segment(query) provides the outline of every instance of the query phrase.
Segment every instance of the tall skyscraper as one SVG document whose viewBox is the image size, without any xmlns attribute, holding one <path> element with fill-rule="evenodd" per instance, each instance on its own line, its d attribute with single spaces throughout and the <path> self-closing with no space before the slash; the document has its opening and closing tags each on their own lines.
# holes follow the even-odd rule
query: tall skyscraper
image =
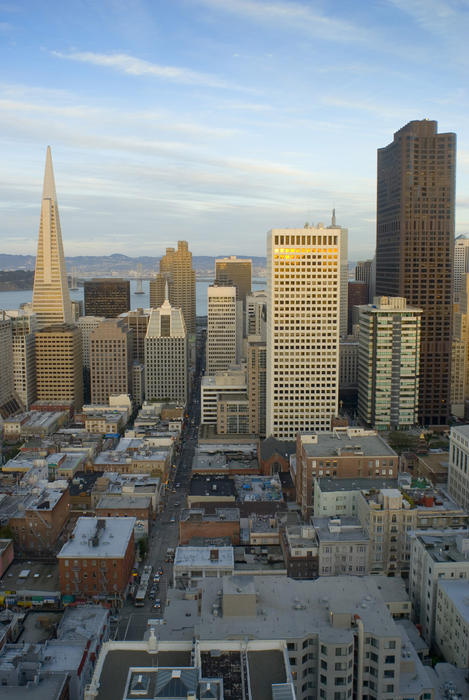
<svg viewBox="0 0 469 700">
<path fill-rule="evenodd" d="M 462 234 L 456 237 L 454 247 L 453 278 L 453 292 L 455 301 L 459 301 L 459 297 L 463 284 L 463 279 L 466 273 L 469 272 L 469 238 Z"/>
<path fill-rule="evenodd" d="M 21 409 L 24 409 L 14 387 L 13 354 L 12 324 L 11 320 L 3 310 L 0 314 L 0 419 L 0 424 L 2 418 L 7 418 L 16 413 Z"/>
<path fill-rule="evenodd" d="M 36 368 L 35 345 L 35 334 L 37 326 L 37 322 L 36 315 L 17 310 L 10 310 L 6 312 L 11 321 L 12 336 L 14 388 L 25 407 L 28 408 L 36 399 Z"/>
<path fill-rule="evenodd" d="M 77 326 L 70 324 L 57 324 L 41 328 L 36 334 L 36 365 L 37 397 L 38 401 L 54 401 L 73 402 L 75 410 L 80 410 L 83 403 L 83 387 L 81 335 Z"/>
<path fill-rule="evenodd" d="M 416 424 L 419 382 L 420 318 L 423 310 L 408 306 L 403 298 L 376 297 L 373 304 L 358 306 L 360 327 L 358 355 L 358 412 L 361 419 L 377 430 L 392 430 L 407 429 Z"/>
<path fill-rule="evenodd" d="M 130 311 L 130 281 L 118 278 L 96 278 L 91 280 L 85 280 L 84 285 L 84 296 L 85 314 L 88 316 L 103 316 L 106 318 L 117 318 L 120 314 Z"/>
<path fill-rule="evenodd" d="M 232 286 L 236 287 L 237 293 L 237 299 L 243 301 L 243 307 L 245 307 L 247 295 L 251 293 L 252 279 L 252 261 L 249 259 L 242 259 L 235 256 L 231 256 L 215 260 L 215 279 L 216 283 L 222 286 Z"/>
<path fill-rule="evenodd" d="M 72 322 L 72 309 L 69 293 L 58 206 L 50 147 L 47 147 L 46 162 L 43 188 L 39 235 L 35 271 L 32 308 L 37 318 L 38 326 L 42 327 L 51 324 Z"/>
<path fill-rule="evenodd" d="M 404 297 L 410 305 L 422 308 L 419 398 L 419 423 L 426 425 L 447 424 L 450 413 L 450 387 L 452 324 L 452 275 L 455 203 L 456 136 L 452 133 L 437 133 L 437 121 L 424 120 L 410 122 L 394 134 L 394 142 L 378 150 L 376 280 L 376 295 Z"/>
<path fill-rule="evenodd" d="M 121 317 L 133 332 L 133 359 L 140 363 L 144 363 L 144 342 L 146 335 L 147 328 L 150 316 L 150 310 L 139 308 L 121 315 Z"/>
<path fill-rule="evenodd" d="M 257 290 L 248 295 L 246 299 L 245 328 L 245 333 L 246 337 L 253 335 L 265 335 L 265 329 L 267 314 L 267 295 L 265 290 Z"/>
<path fill-rule="evenodd" d="M 150 281 L 150 305 L 154 308 L 161 307 L 165 299 L 166 282 L 168 281 L 169 301 L 172 306 L 182 309 L 187 333 L 189 337 L 196 334 L 196 282 L 195 271 L 192 267 L 192 254 L 189 250 L 187 241 L 178 241 L 177 251 L 173 248 L 166 248 L 166 254 L 160 259 L 160 273 L 155 279 Z"/>
<path fill-rule="evenodd" d="M 147 400 L 169 400 L 185 404 L 187 400 L 188 386 L 188 341 L 182 309 L 172 307 L 167 297 L 159 309 L 152 309 L 145 340 L 145 396 Z"/>
<path fill-rule="evenodd" d="M 340 228 L 340 233 L 340 301 L 340 335 L 346 338 L 348 332 L 348 229 L 336 225 L 336 215 L 334 207 L 332 214 L 331 225 L 327 228 Z"/>
<path fill-rule="evenodd" d="M 219 286 L 215 284 L 208 287 L 208 307 L 206 353 L 206 373 L 211 376 L 216 372 L 228 370 L 231 365 L 236 364 L 238 357 L 238 344 L 240 329 L 239 307 L 243 302 L 237 302 L 237 294 L 235 286 Z"/>
<path fill-rule="evenodd" d="M 268 233 L 267 250 L 268 317 L 267 322 L 267 383 L 266 434 L 285 440 L 294 440 L 298 432 L 314 432 L 330 430 L 332 419 L 337 415 L 338 403 L 340 282 L 340 229 L 306 226 L 302 229 L 274 229 Z"/>
<path fill-rule="evenodd" d="M 261 340 L 261 336 L 250 336 L 248 339 L 248 355 L 247 359 L 248 381 L 248 388 L 249 432 L 264 438 L 266 434 L 266 379 L 267 357 L 267 349 L 265 340 Z"/>
<path fill-rule="evenodd" d="M 133 332 L 122 319 L 106 319 L 90 334 L 90 376 L 91 404 L 108 404 L 110 396 L 114 394 L 132 394 Z"/>
</svg>

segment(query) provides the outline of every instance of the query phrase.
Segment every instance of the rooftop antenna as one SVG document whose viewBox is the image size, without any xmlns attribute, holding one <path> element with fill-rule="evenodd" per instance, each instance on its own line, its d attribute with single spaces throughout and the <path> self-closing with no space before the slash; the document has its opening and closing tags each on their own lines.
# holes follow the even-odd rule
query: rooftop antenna
<svg viewBox="0 0 469 700">
<path fill-rule="evenodd" d="M 336 219 L 335 206 L 332 211 L 332 218 L 331 223 L 332 227 L 336 227 Z"/>
</svg>

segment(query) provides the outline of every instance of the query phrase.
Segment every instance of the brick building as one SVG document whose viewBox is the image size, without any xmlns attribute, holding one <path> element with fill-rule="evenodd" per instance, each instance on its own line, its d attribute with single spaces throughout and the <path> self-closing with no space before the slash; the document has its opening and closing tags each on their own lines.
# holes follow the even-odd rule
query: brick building
<svg viewBox="0 0 469 700">
<path fill-rule="evenodd" d="M 332 432 L 316 434 L 305 434 L 297 436 L 297 468 L 296 477 L 297 501 L 301 506 L 303 515 L 311 515 L 313 508 L 313 498 L 314 480 L 319 477 L 344 478 L 396 478 L 398 470 L 398 456 L 386 442 L 374 431 L 357 428 L 337 428 Z"/>
<path fill-rule="evenodd" d="M 14 535 L 15 550 L 19 553 L 26 554 L 30 557 L 49 555 L 54 553 L 57 541 L 69 517 L 70 502 L 68 489 L 62 491 L 50 489 L 44 489 L 39 495 L 33 494 L 23 497 L 11 497 L 12 501 L 16 501 L 14 509 L 8 523 Z"/>
<path fill-rule="evenodd" d="M 283 441 L 273 437 L 268 438 L 259 442 L 258 452 L 260 472 L 264 475 L 271 475 L 275 473 L 290 471 L 290 456 L 295 454 L 296 450 L 296 445 L 295 441 Z"/>
<path fill-rule="evenodd" d="M 209 513 L 203 508 L 195 508 L 182 511 L 179 524 L 179 545 L 189 545 L 192 537 L 212 538 L 229 537 L 232 545 L 239 545 L 240 541 L 240 512 L 238 508 L 216 508 L 214 513 Z"/>
<path fill-rule="evenodd" d="M 77 521 L 72 537 L 66 542 L 57 556 L 59 563 L 60 590 L 63 596 L 71 596 L 109 602 L 119 606 L 123 602 L 135 556 L 134 535 L 135 517 L 114 517 L 108 518 L 80 517 Z"/>
</svg>

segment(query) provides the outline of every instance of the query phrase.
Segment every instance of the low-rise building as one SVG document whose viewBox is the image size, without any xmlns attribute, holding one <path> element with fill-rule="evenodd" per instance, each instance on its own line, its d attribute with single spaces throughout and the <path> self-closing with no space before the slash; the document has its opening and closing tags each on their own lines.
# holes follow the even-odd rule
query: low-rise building
<svg viewBox="0 0 469 700">
<path fill-rule="evenodd" d="M 12 562 L 14 557 L 14 553 L 13 540 L 9 539 L 0 539 L 0 577 L 2 577 Z"/>
<path fill-rule="evenodd" d="M 59 563 L 60 587 L 62 595 L 109 602 L 116 606 L 121 605 L 124 600 L 135 556 L 134 535 L 135 517 L 114 517 L 108 518 L 80 517 L 77 521 L 72 537 L 66 542 L 57 556 Z"/>
<path fill-rule="evenodd" d="M 226 371 L 216 373 L 212 375 L 206 375 L 201 378 L 201 423 L 217 425 L 217 407 L 220 395 L 237 394 L 241 392 L 246 393 L 247 389 L 246 376 L 246 370 L 235 365 Z"/>
<path fill-rule="evenodd" d="M 358 511 L 357 506 L 358 499 L 362 490 L 367 490 L 398 487 L 398 479 L 343 478 L 339 479 L 327 477 L 322 477 L 314 479 L 314 487 L 313 510 L 315 517 L 336 516 L 356 516 Z"/>
<path fill-rule="evenodd" d="M 318 572 L 320 576 L 337 576 L 341 575 L 362 576 L 368 573 L 369 537 L 356 517 L 346 516 L 341 518 L 316 517 L 312 519 L 318 543 Z"/>
<path fill-rule="evenodd" d="M 259 446 L 258 450 L 260 471 L 264 475 L 270 475 L 281 472 L 290 472 L 290 459 L 292 455 L 296 455 L 296 441 L 283 441 L 271 436 L 266 439 L 259 442 Z"/>
<path fill-rule="evenodd" d="M 266 516 L 254 515 L 249 517 L 248 521 L 249 533 L 249 544 L 252 545 L 271 546 L 280 544 L 280 531 L 278 519 L 276 517 Z"/>
<path fill-rule="evenodd" d="M 173 587 L 187 589 L 197 585 L 200 580 L 209 577 L 221 577 L 234 574 L 234 552 L 233 547 L 195 547 L 187 546 L 185 547 L 177 547 L 173 565 Z"/>
<path fill-rule="evenodd" d="M 105 496 L 109 498 L 114 497 L 119 499 L 122 496 L 131 496 L 134 498 L 151 499 L 151 516 L 154 519 L 161 509 L 164 492 L 164 484 L 160 477 L 153 477 L 148 474 L 123 474 L 116 472 L 106 472 L 102 474 L 98 473 L 98 478 L 95 480 L 91 494 L 91 507 L 94 509 L 101 498 Z"/>
<path fill-rule="evenodd" d="M 117 472 L 121 474 L 149 474 L 153 477 L 158 477 L 164 481 L 166 481 L 169 471 L 172 455 L 172 448 L 165 447 L 153 448 L 149 447 L 136 451 L 132 450 L 122 449 L 118 446 L 115 450 L 105 450 L 96 456 L 93 466 L 94 470 L 101 471 L 110 471 Z"/>
<path fill-rule="evenodd" d="M 95 511 L 98 518 L 107 517 L 135 517 L 134 535 L 136 540 L 148 535 L 150 530 L 150 523 L 153 519 L 152 512 L 152 502 L 150 496 L 139 497 L 125 494 L 120 496 L 109 495 L 101 497 L 97 503 Z"/>
<path fill-rule="evenodd" d="M 256 444 L 252 442 L 243 444 L 226 442 L 208 442 L 195 448 L 192 466 L 192 470 L 193 474 L 205 474 L 210 475 L 219 474 L 223 474 L 228 476 L 238 474 L 258 474 L 259 468 Z"/>
<path fill-rule="evenodd" d="M 467 669 L 469 665 L 469 585 L 467 580 L 438 580 L 437 585 L 435 627 L 434 641 L 445 660 L 459 668 Z"/>
<path fill-rule="evenodd" d="M 469 476 L 468 472 L 469 450 L 469 425 L 451 427 L 448 472 L 448 490 L 451 497 L 461 506 L 466 510 L 469 510 Z"/>
<path fill-rule="evenodd" d="M 435 639 L 435 620 L 437 612 L 437 590 L 438 582 L 442 580 L 454 580 L 463 579 L 469 591 L 469 534 L 467 530 L 459 532 L 443 531 L 433 531 L 417 532 L 411 535 L 411 554 L 409 576 L 409 591 L 415 621 L 421 625 L 421 634 L 430 646 Z"/>
<path fill-rule="evenodd" d="M 315 529 L 312 525 L 288 525 L 282 530 L 280 541 L 286 564 L 288 577 L 298 579 L 313 579 L 318 577 L 319 563 L 319 549 L 317 537 Z"/>
<path fill-rule="evenodd" d="M 207 513 L 204 508 L 198 508 L 183 510 L 180 515 L 179 526 L 179 545 L 188 545 L 193 537 L 207 538 L 214 538 L 225 537 L 229 538 L 231 545 L 238 545 L 240 542 L 240 513 L 238 508 L 231 507 L 229 508 L 217 508 L 214 513 Z"/>
<path fill-rule="evenodd" d="M 127 411 L 115 410 L 108 409 L 104 411 L 88 412 L 84 414 L 84 423 L 86 431 L 93 433 L 99 433 L 104 435 L 113 434 L 120 434 L 124 429 L 128 419 Z"/>
<path fill-rule="evenodd" d="M 304 517 L 309 517 L 313 510 L 313 495 L 314 479 L 322 477 L 340 478 L 396 478 L 398 471 L 398 456 L 394 451 L 375 431 L 358 428 L 335 428 L 334 431 L 312 435 L 306 434 L 298 434 L 296 456 L 297 464 L 296 475 L 297 501 L 300 506 Z"/>
<path fill-rule="evenodd" d="M 0 511 L 5 514 L 9 526 L 13 532 L 15 551 L 31 558 L 38 556 L 49 556 L 55 553 L 59 537 L 69 517 L 70 503 L 68 487 L 64 490 L 37 487 L 30 493 L 9 497 L 0 504 Z"/>
<path fill-rule="evenodd" d="M 233 479 L 223 476 L 210 476 L 195 474 L 191 480 L 187 497 L 187 504 L 190 509 L 195 504 L 215 502 L 220 503 L 230 503 L 234 504 L 236 500 L 236 491 Z"/>
<path fill-rule="evenodd" d="M 3 427 L 5 440 L 13 442 L 21 438 L 26 439 L 30 437 L 36 437 L 43 438 L 56 432 L 59 428 L 67 423 L 69 419 L 68 413 L 64 411 L 27 411 L 5 419 L 3 423 Z"/>
</svg>

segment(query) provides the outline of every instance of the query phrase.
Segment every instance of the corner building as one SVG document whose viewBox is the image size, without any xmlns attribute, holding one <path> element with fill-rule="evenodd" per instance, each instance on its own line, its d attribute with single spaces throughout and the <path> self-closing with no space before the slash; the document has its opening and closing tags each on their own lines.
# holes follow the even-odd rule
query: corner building
<svg viewBox="0 0 469 700">
<path fill-rule="evenodd" d="M 340 313 L 340 228 L 306 227 L 302 229 L 274 229 L 268 233 L 267 252 L 268 319 L 267 328 L 267 388 L 266 435 L 290 441 L 300 432 L 330 431 L 332 418 L 337 415 L 338 401 L 339 333 Z"/>
<path fill-rule="evenodd" d="M 405 297 L 409 305 L 422 308 L 421 329 L 419 398 L 419 423 L 426 425 L 447 424 L 450 413 L 450 386 L 452 323 L 452 271 L 454 240 L 456 135 L 452 133 L 437 133 L 437 121 L 424 120 L 410 122 L 394 134 L 394 142 L 378 150 L 376 278 L 376 296 Z"/>
</svg>

